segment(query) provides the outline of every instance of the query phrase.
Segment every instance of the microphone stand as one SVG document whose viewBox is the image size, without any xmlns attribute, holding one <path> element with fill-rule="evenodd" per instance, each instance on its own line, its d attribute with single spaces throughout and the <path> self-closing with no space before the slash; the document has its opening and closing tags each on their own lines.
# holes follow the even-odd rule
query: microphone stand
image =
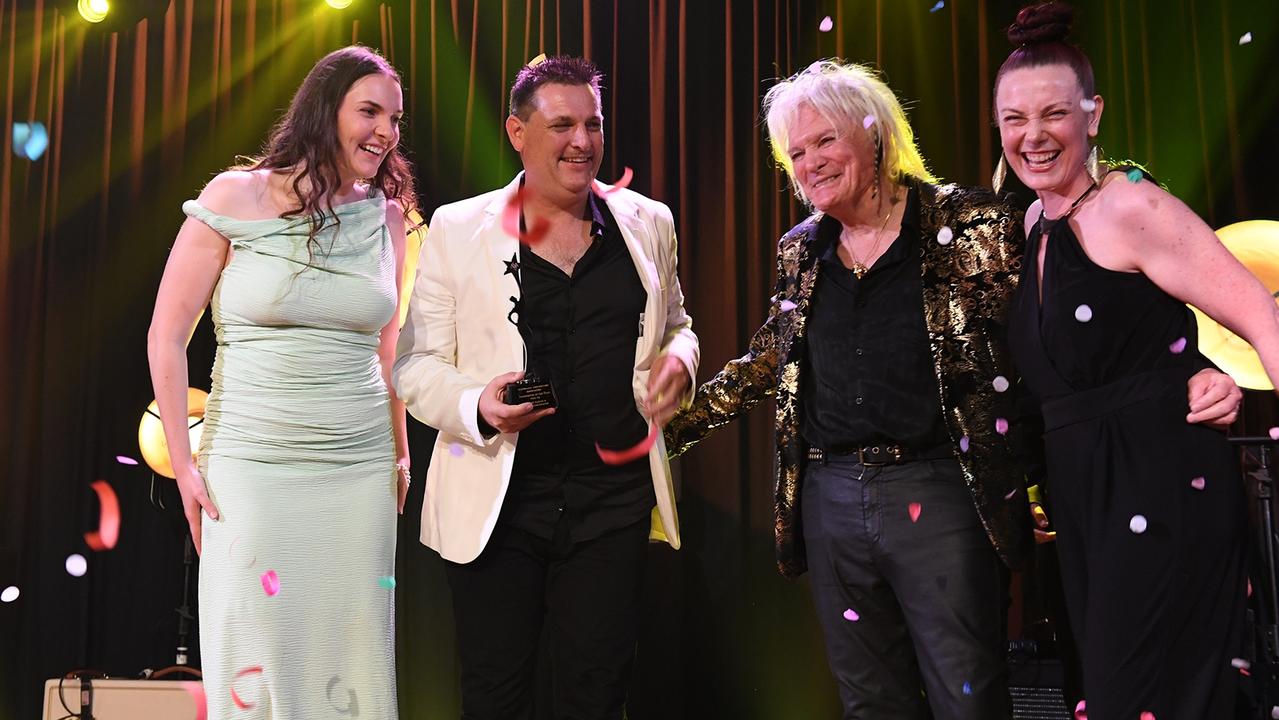
<svg viewBox="0 0 1279 720">
<path fill-rule="evenodd" d="M 1258 468 L 1245 474 L 1250 478 L 1249 493 L 1255 495 L 1257 514 L 1257 537 L 1254 542 L 1254 550 L 1260 550 L 1260 556 L 1256 558 L 1254 575 L 1258 581 L 1253 587 L 1253 595 L 1256 601 L 1256 634 L 1258 641 L 1257 658 L 1260 662 L 1252 667 L 1252 675 L 1258 683 L 1260 717 L 1271 717 L 1269 709 L 1277 703 L 1273 696 L 1279 686 L 1279 594 L 1276 575 L 1276 541 L 1273 502 L 1275 480 L 1271 454 L 1279 443 L 1267 436 L 1229 438 L 1230 443 L 1244 450 L 1244 454 L 1257 460 Z M 1256 454 L 1249 452 L 1254 447 Z"/>
</svg>

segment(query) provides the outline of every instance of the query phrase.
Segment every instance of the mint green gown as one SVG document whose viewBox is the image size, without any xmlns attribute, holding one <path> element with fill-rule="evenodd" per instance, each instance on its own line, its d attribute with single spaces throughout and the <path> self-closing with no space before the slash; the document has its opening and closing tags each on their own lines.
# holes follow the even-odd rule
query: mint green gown
<svg viewBox="0 0 1279 720">
<path fill-rule="evenodd" d="M 308 257 L 306 219 L 238 220 L 215 214 L 192 200 L 182 210 L 226 237 L 234 251 L 215 288 L 210 306 L 218 344 L 197 464 L 222 518 L 204 519 L 199 584 L 199 636 L 210 720 L 315 720 L 323 718 L 396 718 L 393 585 L 396 518 L 395 456 L 388 397 L 377 354 L 380 331 L 396 310 L 394 250 L 385 224 L 386 201 L 378 196 L 336 207 L 341 226 L 324 230 Z M 273 570 L 279 590 L 269 595 L 262 577 Z"/>
</svg>

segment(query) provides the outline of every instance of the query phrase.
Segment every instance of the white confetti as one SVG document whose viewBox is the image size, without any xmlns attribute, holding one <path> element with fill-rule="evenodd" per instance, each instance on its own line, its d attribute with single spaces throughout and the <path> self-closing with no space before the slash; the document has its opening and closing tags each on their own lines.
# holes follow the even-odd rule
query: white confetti
<svg viewBox="0 0 1279 720">
<path fill-rule="evenodd" d="M 793 301 L 786 299 L 782 299 L 779 304 L 779 308 L 781 312 L 789 312 L 795 309 L 798 306 Z"/>
<path fill-rule="evenodd" d="M 833 29 L 833 19 L 829 16 L 825 16 L 822 20 L 819 25 L 819 31 L 824 32 L 822 33 L 829 32 Z"/>
<path fill-rule="evenodd" d="M 1090 321 L 1092 319 L 1093 315 L 1092 309 L 1086 304 L 1082 304 L 1075 309 L 1074 316 L 1077 321 L 1085 323 Z"/>
<path fill-rule="evenodd" d="M 994 378 L 992 382 L 992 385 L 995 391 L 1001 393 L 1005 392 L 1009 389 L 1010 384 L 1007 378 L 1001 375 Z"/>
<path fill-rule="evenodd" d="M 20 590 L 15 586 L 7 586 L 0 594 L 0 602 L 9 603 L 13 602 L 20 596 Z"/>
<path fill-rule="evenodd" d="M 876 117 L 872 114 L 867 114 L 863 119 L 863 125 L 864 129 L 868 129 L 876 123 Z"/>
<path fill-rule="evenodd" d="M 945 246 L 951 243 L 953 238 L 953 230 L 947 226 L 943 226 L 937 233 L 937 242 L 941 245 Z"/>
<path fill-rule="evenodd" d="M 77 553 L 73 553 L 66 558 L 65 565 L 66 570 L 72 577 L 81 577 L 87 573 L 87 562 L 84 556 Z"/>
<path fill-rule="evenodd" d="M 1096 108 L 1096 101 L 1090 98 L 1082 98 L 1079 104 L 1080 108 L 1085 112 L 1092 113 Z"/>
<path fill-rule="evenodd" d="M 1251 32 L 1246 32 L 1238 39 L 1238 44 L 1241 46 L 1248 44 L 1252 42 L 1252 36 Z"/>
<path fill-rule="evenodd" d="M 1248 660 L 1241 658 L 1233 658 L 1231 661 L 1231 666 L 1237 669 L 1244 670 L 1250 669 L 1250 663 Z"/>
<path fill-rule="evenodd" d="M 1133 516 L 1130 521 L 1129 526 L 1130 530 L 1135 534 L 1141 534 L 1145 532 L 1148 526 L 1148 520 L 1142 515 L 1138 514 Z"/>
</svg>

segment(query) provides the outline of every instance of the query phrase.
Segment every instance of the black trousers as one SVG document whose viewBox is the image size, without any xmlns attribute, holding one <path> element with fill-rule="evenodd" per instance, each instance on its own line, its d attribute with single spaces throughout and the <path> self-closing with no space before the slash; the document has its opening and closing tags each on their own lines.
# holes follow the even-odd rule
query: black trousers
<svg viewBox="0 0 1279 720">
<path fill-rule="evenodd" d="M 534 717 L 539 641 L 545 628 L 549 640 L 552 679 L 553 717 L 559 720 L 622 720 L 640 619 L 640 603 L 649 521 L 645 520 L 587 541 L 570 544 L 563 526 L 550 541 L 499 522 L 480 557 L 468 564 L 446 563 L 446 574 L 451 587 L 461 663 L 464 720 L 530 720 Z"/>
<path fill-rule="evenodd" d="M 1004 656 L 1008 573 L 986 535 L 955 460 L 922 461 L 868 468 L 849 458 L 836 457 L 807 465 L 800 499 L 812 594 L 824 636 L 829 665 L 838 685 L 846 720 L 1002 720 L 1011 716 Z M 912 503 L 918 503 L 917 519 L 912 519 Z"/>
</svg>

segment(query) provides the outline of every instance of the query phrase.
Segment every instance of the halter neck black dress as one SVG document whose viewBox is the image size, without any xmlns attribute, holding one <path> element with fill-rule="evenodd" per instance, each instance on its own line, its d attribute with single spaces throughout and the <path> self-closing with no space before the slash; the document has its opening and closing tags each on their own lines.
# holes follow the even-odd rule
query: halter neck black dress
<svg viewBox="0 0 1279 720">
<path fill-rule="evenodd" d="M 1187 424 L 1187 379 L 1204 364 L 1197 351 L 1194 320 L 1188 309 L 1142 274 L 1117 272 L 1100 267 L 1086 255 L 1066 218 L 1048 222 L 1042 218 L 1031 231 L 1010 319 L 1010 347 L 1019 373 L 1043 408 L 1050 502 L 1068 611 L 1083 662 L 1085 699 L 1090 720 L 1135 720 L 1146 710 L 1161 720 L 1219 720 L 1232 717 L 1238 674 L 1231 660 L 1242 655 L 1245 592 L 1243 488 L 1236 457 L 1221 432 Z M 1040 243 L 1047 242 L 1042 286 L 1036 269 Z"/>
</svg>

